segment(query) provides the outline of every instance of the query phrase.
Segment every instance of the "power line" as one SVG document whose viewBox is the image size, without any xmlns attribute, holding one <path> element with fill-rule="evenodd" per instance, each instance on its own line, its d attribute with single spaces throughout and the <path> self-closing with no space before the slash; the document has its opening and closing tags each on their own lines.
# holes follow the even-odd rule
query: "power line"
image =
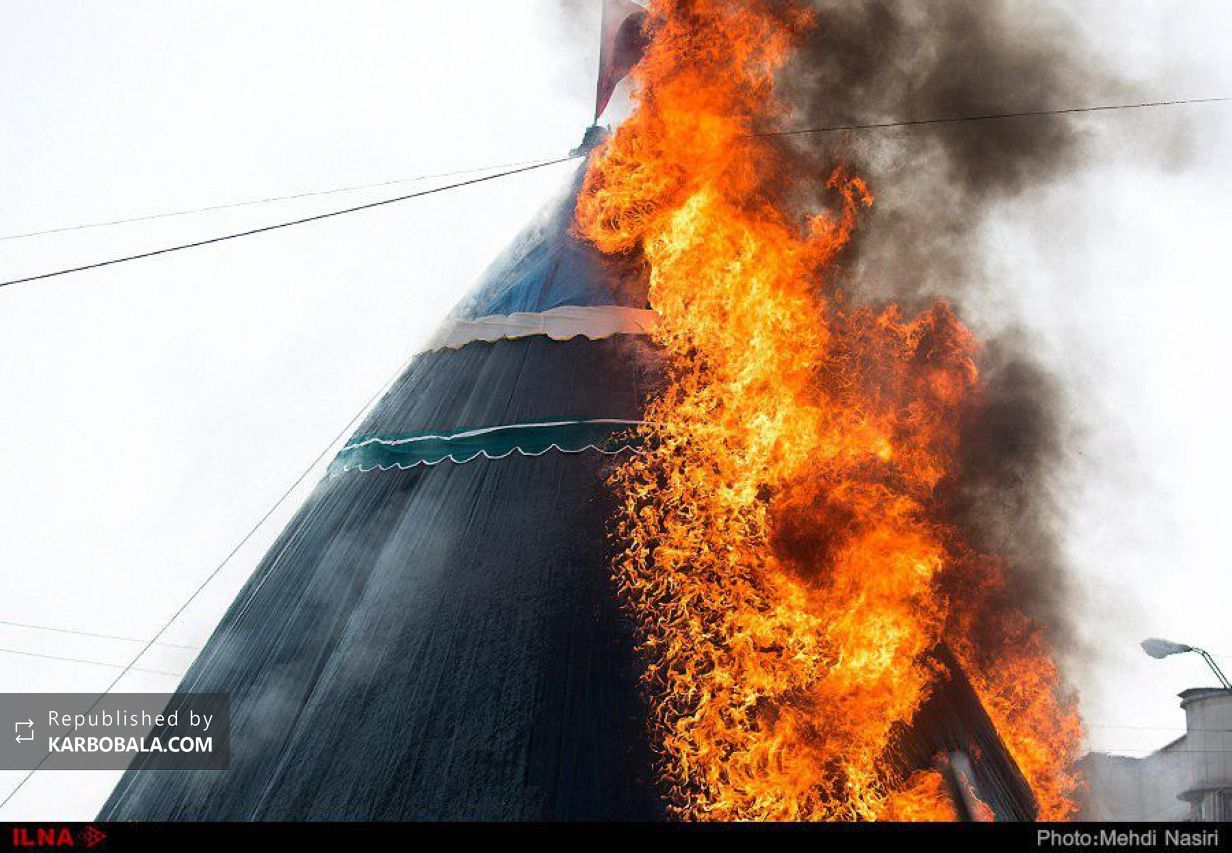
<svg viewBox="0 0 1232 853">
<path fill-rule="evenodd" d="M 133 658 L 98 696 L 85 713 L 92 711 L 116 686 L 127 673 L 135 670 L 137 663 L 200 594 L 221 572 L 228 563 L 319 464 L 333 447 L 337 445 L 406 368 L 407 361 L 403 361 L 396 372 L 386 380 L 295 480 L 177 609 Z M 39 761 L 0 802 L 0 810 L 6 805 L 46 762 L 51 753 L 47 752 Z"/>
<path fill-rule="evenodd" d="M 30 276 L 0 282 L 0 287 L 46 279 L 213 244 L 353 213 L 480 183 L 561 163 L 584 156 L 579 153 L 563 157 L 429 189 L 297 219 L 154 250 Z"/>
<path fill-rule="evenodd" d="M 66 269 L 0 282 L 0 287 L 40 280 L 212 244 L 356 212 L 561 163 L 584 156 L 584 151 L 561 158 L 538 162 L 490 175 L 427 190 L 271 225 Z M 794 129 L 751 133 L 749 137 L 772 137 L 967 122 L 1152 108 L 1167 106 L 1228 102 L 1232 97 L 1201 98 L 985 114 Z M 9 236 L 1 239 L 12 239 L 39 234 L 134 221 L 279 200 L 274 198 L 219 206 L 82 225 Z M 363 188 L 354 187 L 281 197 L 292 198 Z M 388 183 L 418 180 L 412 178 Z"/>
<path fill-rule="evenodd" d="M 1171 749 L 1161 748 L 1157 749 L 1139 748 L 1127 748 L 1105 747 L 1099 751 L 1109 753 L 1113 752 L 1122 753 L 1140 752 L 1146 754 L 1140 757 L 1150 757 L 1155 754 L 1169 755 L 1178 754 L 1232 754 L 1232 749 Z"/>
<path fill-rule="evenodd" d="M 1210 97 L 1204 98 L 1186 99 L 1039 110 L 982 114 L 910 120 L 900 120 L 872 123 L 840 125 L 749 133 L 750 137 L 773 137 L 888 128 L 982 121 L 1017 118 L 1051 116 L 1109 111 L 1145 109 L 1169 106 L 1229 102 L 1232 97 Z"/>
<path fill-rule="evenodd" d="M 125 668 L 125 665 L 89 659 L 54 655 L 0 647 L 0 653 L 51 660 L 80 663 L 112 668 Z M 129 665 L 126 671 L 140 672 L 175 677 L 180 677 L 184 673 L 138 667 Z"/>
<path fill-rule="evenodd" d="M 134 223 L 244 207 L 377 188 L 497 169 L 511 168 L 539 162 L 537 159 L 519 161 L 371 183 L 246 200 L 109 220 L 77 224 L 15 234 L 0 235 L 0 242 L 16 240 L 45 235 Z"/>
<path fill-rule="evenodd" d="M 58 627 L 40 625 L 4 620 L 0 620 L 0 625 L 35 630 L 73 635 L 91 638 L 98 638 L 129 642 L 145 643 L 144 639 L 111 634 L 90 632 Z M 189 650 L 197 650 L 198 646 L 182 644 L 159 642 L 159 646 Z"/>
<path fill-rule="evenodd" d="M 1120 729 L 1150 731 L 1181 732 L 1211 732 L 1228 733 L 1232 732 L 1232 728 L 1191 728 L 1184 726 L 1161 726 L 1118 724 L 1100 724 L 1084 723 L 1085 728 L 1104 729 Z"/>
</svg>

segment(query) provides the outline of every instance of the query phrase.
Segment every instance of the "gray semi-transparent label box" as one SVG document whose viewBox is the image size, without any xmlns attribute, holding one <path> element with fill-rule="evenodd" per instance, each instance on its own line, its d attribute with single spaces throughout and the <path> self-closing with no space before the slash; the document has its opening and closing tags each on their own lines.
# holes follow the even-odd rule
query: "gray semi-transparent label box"
<svg viewBox="0 0 1232 853">
<path fill-rule="evenodd" d="M 101 770 L 106 769 L 159 770 L 226 770 L 229 762 L 229 695 L 217 693 L 152 694 L 148 693 L 84 694 L 54 693 L 4 693 L 0 695 L 0 770 Z"/>
</svg>

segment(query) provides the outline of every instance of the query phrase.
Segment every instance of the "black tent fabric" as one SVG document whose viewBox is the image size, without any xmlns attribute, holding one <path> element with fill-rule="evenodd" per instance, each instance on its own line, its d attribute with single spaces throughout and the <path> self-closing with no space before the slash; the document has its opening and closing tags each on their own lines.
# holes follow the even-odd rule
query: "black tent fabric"
<svg viewBox="0 0 1232 853">
<path fill-rule="evenodd" d="M 605 567 L 603 524 L 610 510 L 602 484 L 603 456 L 551 454 L 343 476 L 311 499 L 263 563 L 180 688 L 230 692 L 232 713 L 232 768 L 222 773 L 128 772 L 99 817 L 110 820 L 509 819 L 516 820 L 650 818 L 659 815 L 627 627 L 619 613 Z"/>
<path fill-rule="evenodd" d="M 139 761 L 124 775 L 99 815 L 103 820 L 500 819 L 529 820 L 656 819 L 664 814 L 655 786 L 630 625 L 618 607 L 609 568 L 607 525 L 614 508 L 604 482 L 614 457 L 584 451 L 421 465 L 404 470 L 332 472 L 316 489 L 257 568 L 184 678 L 180 691 L 225 692 L 231 696 L 231 764 L 227 772 L 141 772 Z M 357 436 L 390 435 L 575 418 L 639 419 L 655 382 L 654 361 L 643 338 L 629 335 L 559 341 L 540 335 L 438 350 L 418 356 L 357 431 Z M 567 232 L 574 195 L 566 192 L 496 263 L 455 315 L 469 317 L 579 305 L 611 305 L 624 296 L 610 286 L 622 277 Z"/>
<path fill-rule="evenodd" d="M 959 752 L 969 761 L 971 776 L 967 781 L 973 794 L 985 804 L 997 821 L 1033 821 L 1037 814 L 1037 804 L 1033 792 L 998 735 L 996 729 L 953 653 L 942 642 L 932 651 L 930 658 L 940 673 L 927 698 L 915 714 L 910 727 L 903 726 L 893 741 L 886 757 L 904 779 L 915 770 L 937 769 L 953 752 Z"/>
</svg>

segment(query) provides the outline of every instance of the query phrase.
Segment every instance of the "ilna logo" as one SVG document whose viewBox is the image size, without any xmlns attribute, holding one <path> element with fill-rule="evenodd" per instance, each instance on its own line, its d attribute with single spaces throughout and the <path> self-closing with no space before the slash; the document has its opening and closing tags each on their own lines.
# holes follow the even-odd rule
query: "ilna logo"
<svg viewBox="0 0 1232 853">
<path fill-rule="evenodd" d="M 93 825 L 87 825 L 76 833 L 69 826 L 41 826 L 37 827 L 21 826 L 13 827 L 11 840 L 14 848 L 26 849 L 35 848 L 54 848 L 69 847 L 85 849 L 93 848 L 106 838 L 106 834 Z"/>
</svg>

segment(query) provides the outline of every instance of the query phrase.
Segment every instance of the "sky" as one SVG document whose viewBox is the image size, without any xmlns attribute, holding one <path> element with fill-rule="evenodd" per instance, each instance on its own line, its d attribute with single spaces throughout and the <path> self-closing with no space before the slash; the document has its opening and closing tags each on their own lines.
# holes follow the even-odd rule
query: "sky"
<svg viewBox="0 0 1232 853">
<path fill-rule="evenodd" d="M 430 333 L 501 248 L 570 175 L 567 164 L 292 229 L 0 291 L 0 620 L 149 639 Z M 464 5 L 420 2 L 233 2 L 0 0 L 0 280 L 225 233 L 438 185 L 447 178 L 22 239 L 1 238 L 31 231 L 558 156 L 577 144 L 591 114 L 599 5 L 553 0 L 480 0 Z M 1084 171 L 996 209 L 976 237 L 998 279 L 989 299 L 964 315 L 978 334 L 1016 325 L 1026 328 L 1038 356 L 1061 380 L 1076 417 L 1073 460 L 1060 493 L 1065 550 L 1073 570 L 1082 645 L 1063 662 L 1079 695 L 1091 747 L 1139 755 L 1183 733 L 1176 692 L 1214 683 L 1197 656 L 1151 661 L 1135 645 L 1152 634 L 1206 647 L 1232 665 L 1226 484 L 1232 481 L 1232 409 L 1223 375 L 1232 355 L 1228 271 L 1232 266 L 1232 105 L 1210 105 L 1082 118 L 1097 155 Z M 1068 5 L 1097 50 L 1160 98 L 1232 95 L 1232 8 L 1219 0 L 1089 0 Z M 102 691 L 142 643 L 0 625 L 0 692 Z M 118 690 L 170 691 L 266 548 L 319 476 L 315 470 L 171 627 Z M 115 773 L 38 773 L 0 813 L 10 819 L 91 819 L 116 780 Z M 1142 129 L 1176 119 L 1173 110 L 1189 110 L 1190 155 L 1182 162 L 1148 148 Z M 0 800 L 25 774 L 0 771 Z M 112 667 L 28 655 L 91 659 Z"/>
</svg>

